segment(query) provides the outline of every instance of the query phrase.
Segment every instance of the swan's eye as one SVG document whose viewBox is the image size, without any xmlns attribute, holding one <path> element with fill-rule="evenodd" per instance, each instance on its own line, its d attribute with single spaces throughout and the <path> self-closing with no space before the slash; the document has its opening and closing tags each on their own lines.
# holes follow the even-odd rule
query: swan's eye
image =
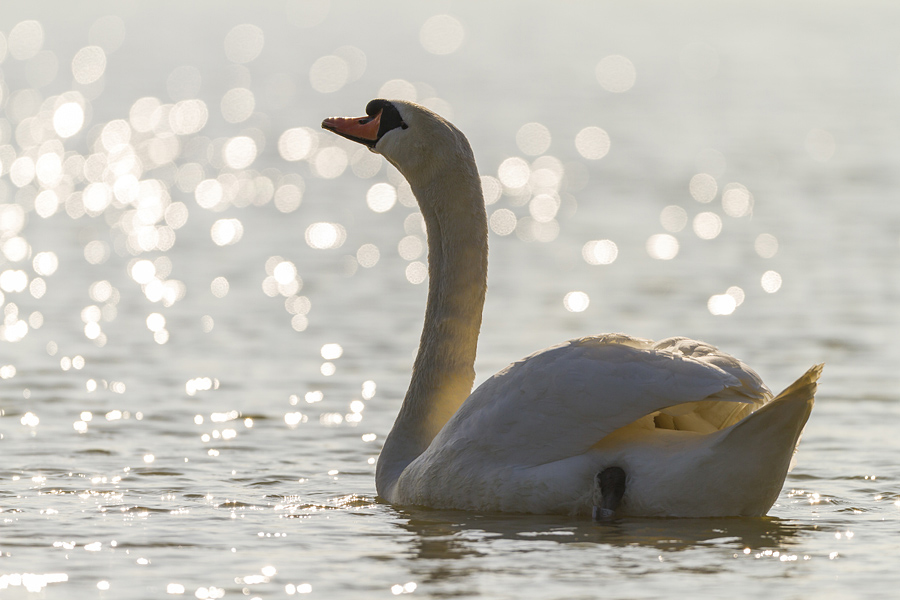
<svg viewBox="0 0 900 600">
<path fill-rule="evenodd" d="M 407 130 L 409 126 L 404 122 L 401 122 L 400 127 L 405 130 L 406 128 Z"/>
</svg>

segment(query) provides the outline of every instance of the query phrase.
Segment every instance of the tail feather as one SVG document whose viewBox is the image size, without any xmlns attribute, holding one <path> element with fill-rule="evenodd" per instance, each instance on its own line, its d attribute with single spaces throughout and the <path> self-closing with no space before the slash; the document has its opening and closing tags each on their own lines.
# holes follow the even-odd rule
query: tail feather
<svg viewBox="0 0 900 600">
<path fill-rule="evenodd" d="M 786 475 L 792 467 L 800 436 L 813 407 L 817 381 L 822 371 L 822 365 L 815 365 L 774 399 L 736 424 L 722 431 L 716 443 L 716 452 L 738 467 L 733 470 L 733 475 L 740 481 L 733 484 L 740 496 L 735 501 L 745 502 L 748 508 L 740 514 L 765 514 L 779 496 Z M 751 460 L 732 460 L 731 457 L 746 456 L 748 451 L 753 455 Z"/>
<path fill-rule="evenodd" d="M 814 397 L 817 387 L 817 382 L 823 370 L 824 364 L 819 364 L 812 367 L 802 376 L 775 397 L 774 401 L 778 401 L 790 396 L 796 396 L 801 395 L 810 398 Z"/>
<path fill-rule="evenodd" d="M 810 410 L 814 401 L 814 396 L 817 390 L 817 382 L 823 370 L 824 364 L 819 364 L 812 367 L 802 376 L 789 386 L 776 397 L 773 402 L 785 401 L 795 398 L 803 398 L 808 399 Z M 787 472 L 791 472 L 796 465 L 797 459 L 796 457 L 803 431 L 801 429 L 794 446 Z"/>
</svg>

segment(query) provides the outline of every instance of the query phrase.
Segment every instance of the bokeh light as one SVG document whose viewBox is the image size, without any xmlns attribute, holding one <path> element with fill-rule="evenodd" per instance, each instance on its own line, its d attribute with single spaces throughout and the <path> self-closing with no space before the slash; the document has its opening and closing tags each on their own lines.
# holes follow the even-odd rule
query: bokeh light
<svg viewBox="0 0 900 600">
<path fill-rule="evenodd" d="M 59 266 L 59 261 L 57 255 L 53 252 L 48 251 L 44 252 L 40 252 L 35 255 L 32 264 L 34 269 L 37 274 L 46 277 L 54 274 Z"/>
<path fill-rule="evenodd" d="M 587 293 L 580 291 L 571 291 L 564 296 L 563 303 L 566 310 L 570 312 L 582 312 L 586 310 L 590 303 L 590 299 Z"/>
<path fill-rule="evenodd" d="M 715 239 L 722 232 L 722 220 L 716 213 L 710 212 L 701 212 L 695 216 L 692 222 L 693 231 L 700 239 L 707 240 Z"/>
<path fill-rule="evenodd" d="M 357 250 L 356 257 L 359 265 L 364 268 L 372 268 L 378 264 L 380 257 L 380 252 L 377 246 L 370 244 L 364 244 Z"/>
<path fill-rule="evenodd" d="M 386 98 L 410 101 L 415 102 L 418 97 L 417 91 L 415 85 L 404 79 L 393 79 L 384 83 L 380 88 L 377 96 L 381 98 Z"/>
<path fill-rule="evenodd" d="M 551 135 L 549 129 L 540 123 L 532 122 L 524 125 L 519 129 L 516 135 L 516 142 L 520 150 L 526 155 L 535 156 L 545 153 L 549 147 L 551 142 Z"/>
<path fill-rule="evenodd" d="M 528 163 L 524 159 L 517 157 L 512 157 L 504 160 L 498 168 L 498 179 L 505 187 L 516 189 L 521 188 L 528 183 L 531 173 L 531 169 Z"/>
<path fill-rule="evenodd" d="M 40 184 L 44 187 L 51 188 L 56 186 L 62 180 L 62 160 L 60 156 L 53 152 L 47 152 L 39 157 L 35 165 L 35 174 Z"/>
<path fill-rule="evenodd" d="M 415 285 L 423 283 L 427 278 L 428 273 L 427 270 L 427 266 L 423 263 L 419 261 L 415 261 L 408 264 L 405 271 L 406 280 Z"/>
<path fill-rule="evenodd" d="M 311 67 L 309 73 L 309 80 L 312 87 L 315 91 L 322 93 L 330 93 L 338 91 L 348 83 L 350 76 L 350 67 L 345 59 L 335 55 L 326 55 L 316 60 Z"/>
<path fill-rule="evenodd" d="M 776 237 L 767 233 L 763 233 L 758 235 L 754 243 L 754 249 L 759 256 L 763 258 L 772 258 L 777 254 L 779 245 Z"/>
<path fill-rule="evenodd" d="M 775 293 L 782 287 L 782 278 L 780 274 L 772 269 L 764 273 L 761 278 L 761 286 L 766 293 Z"/>
<path fill-rule="evenodd" d="M 129 122 L 134 130 L 141 133 L 146 133 L 151 131 L 160 123 L 163 113 L 160 102 L 156 97 L 144 97 L 135 101 L 132 105 L 129 111 Z"/>
<path fill-rule="evenodd" d="M 737 218 L 752 215 L 753 197 L 746 187 L 738 183 L 729 183 L 723 188 L 722 199 L 723 209 L 726 215 Z"/>
<path fill-rule="evenodd" d="M 604 129 L 594 126 L 589 126 L 580 130 L 575 139 L 575 146 L 579 154 L 583 157 L 590 160 L 598 160 L 606 156 L 610 149 L 610 139 L 608 134 Z"/>
<path fill-rule="evenodd" d="M 716 180 L 712 175 L 705 173 L 698 173 L 691 178 L 689 185 L 690 192 L 693 198 L 699 202 L 704 203 L 709 203 L 716 197 L 718 186 Z"/>
<path fill-rule="evenodd" d="M 245 121 L 253 114 L 255 107 L 255 97 L 252 91 L 246 88 L 240 87 L 228 90 L 224 95 L 220 105 L 223 118 L 230 123 L 240 123 Z"/>
<path fill-rule="evenodd" d="M 229 140 L 225 145 L 223 152 L 225 163 L 230 169 L 241 170 L 247 168 L 253 163 L 257 155 L 257 147 L 255 142 L 252 138 L 245 136 L 239 136 Z"/>
<path fill-rule="evenodd" d="M 497 178 L 490 176 L 481 176 L 482 191 L 485 205 L 490 205 L 496 203 L 500 198 L 503 192 L 503 188 L 500 182 Z"/>
<path fill-rule="evenodd" d="M 25 259 L 30 254 L 30 247 L 27 241 L 22 236 L 15 236 L 7 239 L 0 244 L 0 250 L 9 262 L 19 262 Z"/>
<path fill-rule="evenodd" d="M 597 80 L 605 90 L 615 93 L 620 93 L 628 91 L 635 85 L 636 77 L 636 71 L 632 62 L 626 57 L 619 55 L 611 55 L 600 60 L 595 69 L 595 73 Z"/>
<path fill-rule="evenodd" d="M 605 239 L 603 240 L 595 240 L 587 242 L 582 249 L 582 257 L 588 264 L 595 265 L 605 265 L 612 264 L 616 259 L 618 255 L 618 246 L 611 240 Z"/>
<path fill-rule="evenodd" d="M 343 355 L 343 347 L 337 343 L 326 343 L 321 347 L 320 352 L 321 357 L 326 360 L 335 360 L 339 358 Z"/>
<path fill-rule="evenodd" d="M 57 212 L 60 202 L 59 198 L 55 191 L 51 190 L 42 190 L 34 200 L 34 208 L 37 215 L 43 218 L 49 218 Z"/>
<path fill-rule="evenodd" d="M 501 208 L 493 212 L 490 216 L 489 221 L 490 229 L 496 234 L 502 236 L 507 236 L 515 231 L 517 224 L 517 218 L 514 212 L 509 209 Z"/>
<path fill-rule="evenodd" d="M 84 248 L 84 256 L 86 261 L 90 264 L 95 265 L 104 263 L 110 258 L 110 248 L 107 243 L 99 240 L 94 240 L 86 244 Z"/>
<path fill-rule="evenodd" d="M 298 277 L 298 272 L 294 262 L 284 260 L 278 263 L 272 270 L 272 276 L 279 285 L 288 285 L 296 281 Z M 289 295 L 291 295 L 297 291 L 296 290 Z"/>
<path fill-rule="evenodd" d="M 391 209 L 395 204 L 397 200 L 397 193 L 395 187 L 388 183 L 376 183 L 368 191 L 366 195 L 366 203 L 370 210 L 377 213 L 384 213 Z"/>
<path fill-rule="evenodd" d="M 27 20 L 18 23 L 13 27 L 8 36 L 7 41 L 9 54 L 15 59 L 22 61 L 32 58 L 42 49 L 44 41 L 44 33 L 42 25 L 37 20 Z"/>
<path fill-rule="evenodd" d="M 726 294 L 730 296 L 734 299 L 736 306 L 739 306 L 744 302 L 745 298 L 745 292 L 741 287 L 737 286 L 731 286 L 726 290 Z"/>
<path fill-rule="evenodd" d="M 732 314 L 735 310 L 737 306 L 736 300 L 732 295 L 726 294 L 718 294 L 710 297 L 707 304 L 707 308 L 711 314 L 719 316 Z"/>
<path fill-rule="evenodd" d="M 162 314 L 158 313 L 151 313 L 146 319 L 146 324 L 148 329 L 153 332 L 157 332 L 163 330 L 166 324 L 166 319 Z"/>
<path fill-rule="evenodd" d="M 366 149 L 361 148 L 354 152 L 350 160 L 351 171 L 358 177 L 364 179 L 373 177 L 381 171 L 384 161 L 380 155 L 371 152 Z"/>
<path fill-rule="evenodd" d="M 519 239 L 526 242 L 533 242 L 548 243 L 553 241 L 558 237 L 560 229 L 559 223 L 556 219 L 551 219 L 547 221 L 540 221 L 532 217 L 523 217 L 517 221 L 515 232 Z"/>
<path fill-rule="evenodd" d="M 206 125 L 208 118 L 208 110 L 206 104 L 200 99 L 191 99 L 178 102 L 170 109 L 168 123 L 173 133 L 184 136 L 191 135 L 199 132 Z M 249 98 L 249 113 L 253 108 L 252 93 Z M 224 104 L 227 100 L 223 98 L 223 116 L 226 111 Z M 238 109 L 228 114 L 233 116 L 237 113 Z M 239 122 L 236 120 L 228 122 Z"/>
<path fill-rule="evenodd" d="M 422 256 L 425 250 L 425 243 L 419 236 L 413 235 L 408 235 L 401 239 L 398 245 L 398 253 L 404 260 L 411 261 L 417 259 Z"/>
<path fill-rule="evenodd" d="M 28 285 L 28 276 L 25 271 L 18 269 L 6 269 L 0 273 L 0 290 L 7 293 L 20 293 L 26 289 Z"/>
<path fill-rule="evenodd" d="M 194 195 L 198 205 L 206 209 L 215 209 L 222 203 L 224 196 L 224 191 L 222 185 L 218 180 L 212 179 L 208 179 L 200 182 L 195 189 Z"/>
<path fill-rule="evenodd" d="M 9 176 L 12 183 L 17 187 L 21 188 L 31 183 L 35 176 L 35 165 L 33 159 L 27 156 L 23 156 L 16 159 L 9 168 Z"/>
<path fill-rule="evenodd" d="M 213 295 L 218 298 L 223 298 L 229 293 L 230 285 L 227 278 L 221 276 L 213 279 L 210 285 L 210 290 Z"/>
<path fill-rule="evenodd" d="M 669 234 L 654 234 L 648 238 L 646 245 L 646 249 L 648 253 L 652 258 L 660 260 L 670 260 L 676 257 L 680 247 L 677 239 L 673 236 Z"/>
<path fill-rule="evenodd" d="M 540 223 L 548 223 L 554 220 L 559 210 L 561 202 L 558 196 L 554 194 L 541 193 L 534 196 L 529 203 L 529 213 L 534 220 Z"/>
<path fill-rule="evenodd" d="M 455 18 L 445 14 L 429 17 L 422 26 L 419 33 L 419 39 L 424 49 L 430 53 L 438 55 L 446 55 L 457 51 L 464 41 L 465 33 L 463 25 Z"/>
<path fill-rule="evenodd" d="M 353 82 L 361 78 L 365 72 L 368 64 L 367 56 L 364 51 L 354 46 L 346 45 L 336 49 L 333 54 L 339 58 L 344 60 L 348 68 L 347 83 Z"/>
<path fill-rule="evenodd" d="M 660 223 L 667 232 L 675 233 L 683 230 L 687 223 L 688 217 L 687 213 L 682 207 L 675 205 L 668 205 L 660 212 Z"/>
<path fill-rule="evenodd" d="M 262 29 L 255 25 L 249 24 L 242 24 L 236 26 L 229 31 L 224 40 L 224 46 L 226 57 L 234 63 L 243 64 L 251 62 L 259 56 L 263 49 L 265 38 Z"/>
<path fill-rule="evenodd" d="M 313 171 L 319 176 L 326 179 L 333 179 L 338 177 L 343 174 L 348 165 L 348 159 L 347 152 L 342 148 L 334 146 L 324 148 L 317 152 L 313 158 L 312 163 Z"/>
<path fill-rule="evenodd" d="M 305 236 L 306 243 L 312 248 L 317 249 L 331 249 L 340 247 L 346 239 L 346 231 L 340 224 L 323 222 L 318 222 L 311 225 L 306 229 Z"/>
<path fill-rule="evenodd" d="M 66 102 L 58 107 L 54 112 L 53 121 L 53 126 L 56 133 L 62 138 L 67 138 L 71 137 L 80 131 L 84 123 L 84 110 L 77 102 Z"/>
<path fill-rule="evenodd" d="M 212 240 L 218 246 L 232 245 L 240 241 L 243 236 L 244 229 L 241 220 L 234 218 L 228 219 L 218 219 L 211 227 L 210 232 Z"/>
<path fill-rule="evenodd" d="M 142 285 L 149 283 L 156 275 L 156 267 L 152 261 L 144 259 L 135 262 L 131 268 L 131 276 L 134 281 Z"/>
<path fill-rule="evenodd" d="M 295 211 L 301 204 L 305 187 L 304 181 L 297 176 L 289 182 L 279 186 L 275 192 L 273 202 L 278 211 L 284 213 L 289 213 Z"/>
<path fill-rule="evenodd" d="M 317 144 L 317 138 L 314 132 L 308 128 L 293 128 L 286 131 L 280 136 L 278 143 L 278 150 L 280 155 L 287 161 L 298 161 L 306 159 L 316 150 Z"/>
<path fill-rule="evenodd" d="M 104 50 L 98 46 L 87 46 L 78 51 L 75 55 L 72 61 L 72 71 L 75 81 L 80 84 L 85 85 L 95 82 L 104 74 L 107 62 Z"/>
</svg>

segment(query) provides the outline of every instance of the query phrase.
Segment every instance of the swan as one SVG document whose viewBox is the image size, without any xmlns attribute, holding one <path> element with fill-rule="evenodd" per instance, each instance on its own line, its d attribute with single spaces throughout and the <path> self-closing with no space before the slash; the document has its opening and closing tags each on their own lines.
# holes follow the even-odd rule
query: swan
<svg viewBox="0 0 900 600">
<path fill-rule="evenodd" d="M 427 108 L 406 101 L 377 99 L 367 104 L 365 117 L 324 119 L 322 127 L 382 155 L 407 178 L 426 224 L 429 283 L 423 330 L 407 393 L 375 467 L 377 495 L 391 504 L 449 509 L 546 514 L 590 515 L 601 521 L 627 516 L 689 517 L 764 516 L 778 497 L 812 406 L 822 364 L 813 367 L 776 397 L 750 367 L 710 345 L 682 337 L 653 341 L 621 334 L 605 334 L 570 340 L 514 362 L 471 391 L 475 377 L 474 364 L 486 289 L 488 228 L 479 175 L 468 139 L 452 124 Z"/>
</svg>

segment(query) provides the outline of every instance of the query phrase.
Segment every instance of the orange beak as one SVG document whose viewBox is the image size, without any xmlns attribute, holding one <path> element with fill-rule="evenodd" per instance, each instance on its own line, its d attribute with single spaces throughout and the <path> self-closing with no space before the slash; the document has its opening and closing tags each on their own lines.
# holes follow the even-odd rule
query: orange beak
<svg viewBox="0 0 900 600">
<path fill-rule="evenodd" d="M 357 117 L 353 118 L 335 117 L 325 119 L 322 123 L 322 128 L 333 132 L 346 138 L 373 148 L 377 142 L 380 124 L 380 120 L 382 112 L 380 110 L 377 115 L 373 116 Z"/>
</svg>

